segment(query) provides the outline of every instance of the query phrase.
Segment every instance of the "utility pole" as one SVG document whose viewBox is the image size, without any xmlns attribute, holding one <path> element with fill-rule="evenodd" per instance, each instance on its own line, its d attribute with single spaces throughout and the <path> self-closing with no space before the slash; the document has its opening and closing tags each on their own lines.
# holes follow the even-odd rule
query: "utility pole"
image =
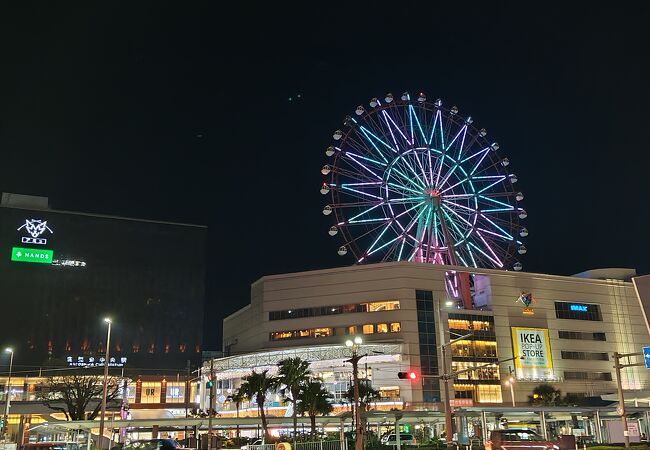
<svg viewBox="0 0 650 450">
<path fill-rule="evenodd" d="M 619 360 L 632 356 L 643 356 L 643 352 L 629 353 L 622 354 L 614 351 L 613 358 L 614 358 L 617 382 L 618 395 L 619 399 L 619 405 L 617 408 L 617 412 L 620 416 L 623 429 L 624 442 L 626 450 L 630 448 L 630 444 L 628 427 L 625 408 L 624 392 L 623 392 L 621 376 L 621 369 L 623 368 L 637 366 L 645 366 L 645 363 L 621 364 Z"/>
<path fill-rule="evenodd" d="M 208 444 L 207 449 L 212 450 L 212 442 L 213 420 L 213 412 L 215 407 L 214 403 L 215 397 L 214 368 L 214 359 L 211 355 L 210 368 L 210 378 L 212 381 L 210 388 L 209 397 L 209 404 L 208 435 Z"/>
<path fill-rule="evenodd" d="M 190 388 L 190 360 L 187 360 L 186 372 L 185 387 L 184 391 L 185 409 L 185 418 L 187 419 L 189 416 L 189 398 L 191 389 Z M 189 448 L 188 428 L 186 424 L 185 429 L 185 436 L 186 442 L 185 446 Z"/>
</svg>

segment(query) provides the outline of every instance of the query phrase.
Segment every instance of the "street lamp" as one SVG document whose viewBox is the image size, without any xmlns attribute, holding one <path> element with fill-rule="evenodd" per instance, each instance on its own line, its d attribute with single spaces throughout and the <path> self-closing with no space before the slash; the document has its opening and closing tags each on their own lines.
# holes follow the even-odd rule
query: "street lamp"
<svg viewBox="0 0 650 450">
<path fill-rule="evenodd" d="M 505 386 L 509 386 L 511 395 L 512 407 L 516 407 L 514 392 L 514 384 L 516 380 L 513 376 L 510 376 L 508 380 L 505 381 Z"/>
<path fill-rule="evenodd" d="M 6 348 L 4 352 L 10 353 L 10 360 L 8 377 L 7 382 L 6 395 L 5 400 L 4 421 L 3 426 L 4 424 L 4 439 L 6 443 L 6 439 L 8 432 L 8 417 L 10 405 L 11 378 L 14 353 L 13 348 Z"/>
<path fill-rule="evenodd" d="M 112 321 L 109 317 L 104 318 L 104 322 L 108 324 L 106 345 L 105 352 L 104 370 L 103 383 L 103 390 L 101 408 L 100 424 L 99 437 L 99 449 L 103 449 L 103 440 L 102 440 L 104 433 L 105 420 L 107 397 L 108 369 L 109 365 L 110 345 L 111 329 Z"/>
<path fill-rule="evenodd" d="M 355 432 L 355 450 L 363 450 L 364 446 L 363 441 L 363 428 L 361 422 L 361 417 L 359 405 L 359 389 L 358 366 L 359 361 L 364 355 L 358 355 L 357 352 L 358 348 L 362 343 L 362 337 L 357 336 L 352 340 L 347 340 L 345 344 L 348 347 L 352 349 L 352 356 L 348 361 L 353 365 L 353 388 L 354 404 L 355 412 L 354 410 Z"/>
</svg>

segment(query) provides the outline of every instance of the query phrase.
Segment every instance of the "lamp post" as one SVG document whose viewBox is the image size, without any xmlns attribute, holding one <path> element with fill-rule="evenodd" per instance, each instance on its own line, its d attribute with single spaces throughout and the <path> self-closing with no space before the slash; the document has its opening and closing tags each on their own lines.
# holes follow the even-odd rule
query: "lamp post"
<svg viewBox="0 0 650 450">
<path fill-rule="evenodd" d="M 107 398 L 108 369 L 109 367 L 110 344 L 111 330 L 112 320 L 108 317 L 104 318 L 104 322 L 108 324 L 106 345 L 105 354 L 104 368 L 103 383 L 103 390 L 101 408 L 100 424 L 99 435 L 99 444 L 98 448 L 103 450 L 103 441 L 102 439 L 104 434 L 105 418 Z"/>
<path fill-rule="evenodd" d="M 505 385 L 510 387 L 510 391 L 511 397 L 512 407 L 516 407 L 514 392 L 514 388 L 515 378 L 511 375 L 507 381 L 506 379 Z"/>
<path fill-rule="evenodd" d="M 4 427 L 4 437 L 5 443 L 7 438 L 8 430 L 8 417 L 10 406 L 11 380 L 14 352 L 12 348 L 6 348 L 4 352 L 10 353 L 10 360 L 8 377 L 7 381 L 6 396 L 5 400 L 4 421 L 3 423 Z"/>
<path fill-rule="evenodd" d="M 364 447 L 363 442 L 363 427 L 361 423 L 361 417 L 359 405 L 359 389 L 358 366 L 359 361 L 364 355 L 358 355 L 357 350 L 360 345 L 361 345 L 362 341 L 361 337 L 357 336 L 352 340 L 346 340 L 346 346 L 351 348 L 352 352 L 352 356 L 348 361 L 352 364 L 353 370 L 353 389 L 354 405 L 355 409 L 354 413 L 355 429 L 355 450 L 363 450 Z"/>
</svg>

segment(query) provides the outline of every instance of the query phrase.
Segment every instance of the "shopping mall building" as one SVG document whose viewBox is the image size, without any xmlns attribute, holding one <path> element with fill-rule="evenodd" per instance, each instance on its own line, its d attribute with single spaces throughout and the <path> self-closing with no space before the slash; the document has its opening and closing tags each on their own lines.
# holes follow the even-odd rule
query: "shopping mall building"
<svg viewBox="0 0 650 450">
<path fill-rule="evenodd" d="M 243 376 L 254 370 L 276 371 L 278 362 L 286 357 L 299 356 L 310 361 L 312 372 L 323 380 L 341 409 L 351 380 L 350 351 L 344 343 L 354 335 L 364 339 L 359 352 L 367 355 L 360 363 L 360 377 L 369 381 L 382 397 L 374 405 L 374 409 L 441 409 L 445 391 L 439 377 L 443 372 L 441 344 L 447 349 L 447 368 L 458 373 L 449 389 L 452 406 L 458 407 L 512 405 L 511 389 L 504 381 L 514 377 L 513 388 L 516 404 L 525 405 L 535 386 L 547 381 L 566 393 L 590 397 L 616 393 L 616 383 L 612 354 L 640 352 L 643 346 L 650 346 L 650 337 L 645 312 L 631 281 L 636 272 L 625 269 L 602 269 L 571 276 L 563 276 L 481 269 L 472 269 L 470 273 L 455 272 L 458 267 L 402 262 L 391 262 L 262 277 L 252 285 L 250 304 L 227 317 L 224 324 L 224 358 L 213 360 L 217 381 L 217 409 L 225 414 L 234 409 L 227 398 L 239 385 Z M 631 401 L 647 400 L 650 371 L 643 366 L 623 369 L 622 383 Z M 268 404 L 270 414 L 283 415 L 288 413 L 279 396 L 270 396 Z M 420 375 L 415 382 L 398 378 L 398 372 L 413 370 Z M 208 406 L 205 384 L 201 383 L 203 408 Z M 209 372 L 209 363 L 204 363 L 203 374 Z"/>
</svg>

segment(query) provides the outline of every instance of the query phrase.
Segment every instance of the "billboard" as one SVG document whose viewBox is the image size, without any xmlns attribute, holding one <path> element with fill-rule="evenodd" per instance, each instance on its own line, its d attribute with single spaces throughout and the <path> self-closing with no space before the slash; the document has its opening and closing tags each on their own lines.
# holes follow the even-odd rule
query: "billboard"
<svg viewBox="0 0 650 450">
<path fill-rule="evenodd" d="M 555 380 L 548 330 L 547 328 L 511 327 L 513 347 L 513 354 L 516 374 L 518 379 L 535 381 L 542 380 Z"/>
</svg>

